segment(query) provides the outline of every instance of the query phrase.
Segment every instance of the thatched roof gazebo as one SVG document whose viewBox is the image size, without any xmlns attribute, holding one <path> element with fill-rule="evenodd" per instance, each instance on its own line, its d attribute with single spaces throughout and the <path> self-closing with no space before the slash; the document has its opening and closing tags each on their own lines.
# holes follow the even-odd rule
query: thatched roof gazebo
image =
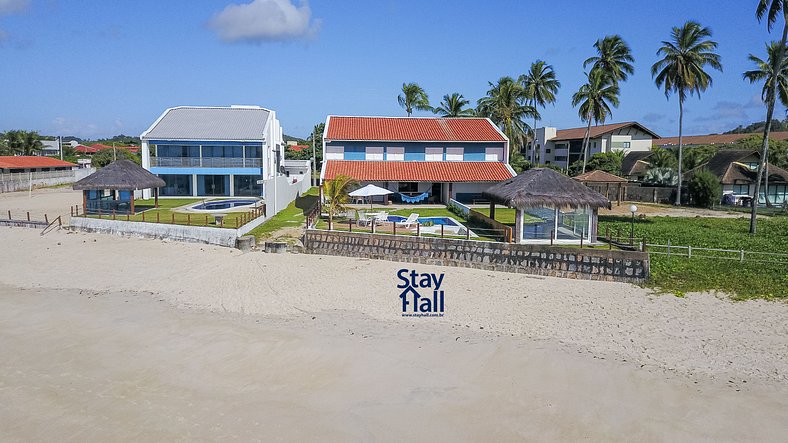
<svg viewBox="0 0 788 443">
<path fill-rule="evenodd" d="M 158 188 L 166 185 L 165 181 L 130 160 L 117 160 L 102 168 L 96 172 L 78 181 L 73 185 L 73 189 L 83 191 L 83 203 L 86 213 L 107 212 L 127 213 L 134 214 L 134 191 L 154 188 L 155 206 L 158 207 Z"/>
<path fill-rule="evenodd" d="M 627 179 L 618 176 L 601 170 L 594 170 L 571 178 L 598 192 L 602 193 L 605 197 L 610 198 L 611 185 L 615 186 L 616 197 L 614 198 L 619 206 L 623 196 L 623 192 L 624 186 L 628 183 Z"/>
<path fill-rule="evenodd" d="M 488 188 L 483 195 L 491 200 L 490 217 L 495 219 L 495 205 L 499 204 L 515 209 L 515 229 L 514 238 L 516 242 L 527 241 L 557 241 L 570 242 L 595 241 L 598 208 L 610 208 L 610 202 L 606 197 L 576 181 L 549 168 L 535 168 Z"/>
</svg>

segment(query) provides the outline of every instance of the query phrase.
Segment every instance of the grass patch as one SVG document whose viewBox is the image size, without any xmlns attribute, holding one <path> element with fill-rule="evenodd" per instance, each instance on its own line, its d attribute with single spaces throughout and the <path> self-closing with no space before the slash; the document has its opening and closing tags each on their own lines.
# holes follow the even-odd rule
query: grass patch
<svg viewBox="0 0 788 443">
<path fill-rule="evenodd" d="M 773 298 L 788 299 L 788 267 L 784 264 L 754 262 L 695 257 L 691 258 L 651 254 L 651 277 L 646 285 L 677 294 L 700 291 L 719 291 L 731 294 L 738 298 Z M 688 218 L 666 217 L 652 217 L 644 220 L 636 220 L 634 230 L 636 239 L 646 238 L 648 243 L 665 245 L 669 239 L 672 245 L 778 253 L 788 254 L 788 217 L 776 217 L 759 219 L 757 236 L 748 235 L 749 220 L 742 218 L 714 218 L 704 217 Z M 619 231 L 625 236 L 629 236 L 630 218 L 621 216 L 600 216 L 599 236 L 604 236 L 608 227 L 614 235 Z M 696 254 L 712 254 L 704 251 Z"/>
<path fill-rule="evenodd" d="M 283 228 L 294 227 L 304 227 L 306 220 L 306 215 L 314 208 L 318 201 L 319 191 L 318 187 L 313 187 L 301 196 L 292 202 L 284 209 L 261 225 L 251 231 L 249 234 L 255 236 L 258 240 L 270 237 L 274 232 Z"/>
<path fill-rule="evenodd" d="M 194 204 L 206 200 L 211 200 L 213 199 L 190 198 L 159 198 L 159 209 L 170 209 L 190 204 Z M 140 199 L 135 199 L 135 209 L 140 208 L 140 209 L 153 208 L 155 203 L 153 198 L 148 200 Z"/>
<path fill-rule="evenodd" d="M 515 208 L 510 208 L 496 207 L 495 212 L 495 220 L 504 224 L 515 226 Z M 540 223 L 544 221 L 543 219 L 531 215 L 525 212 L 524 217 L 524 224 L 533 223 Z M 484 208 L 475 208 L 476 211 L 489 217 L 490 213 L 489 207 Z"/>
</svg>

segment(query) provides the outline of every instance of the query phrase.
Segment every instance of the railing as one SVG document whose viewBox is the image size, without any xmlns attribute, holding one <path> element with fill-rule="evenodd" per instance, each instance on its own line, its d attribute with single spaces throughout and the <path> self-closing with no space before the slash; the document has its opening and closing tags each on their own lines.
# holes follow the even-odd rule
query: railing
<svg viewBox="0 0 788 443">
<path fill-rule="evenodd" d="M 62 220 L 61 216 L 59 216 L 51 222 L 44 228 L 40 234 L 42 236 L 52 231 L 56 226 L 59 230 L 62 226 Z"/>
<path fill-rule="evenodd" d="M 149 214 L 144 211 L 132 215 L 128 212 L 119 212 L 115 210 L 106 211 L 100 210 L 92 211 L 88 208 L 87 214 L 83 205 L 75 205 L 70 208 L 70 217 L 86 217 L 110 220 L 179 225 L 230 228 L 237 229 L 260 217 L 265 217 L 266 205 L 262 204 L 242 213 L 234 212 L 223 214 L 201 214 L 187 212 L 183 213 L 167 212 L 163 213 L 159 210 L 151 209 Z"/>
<path fill-rule="evenodd" d="M 218 168 L 223 167 L 246 168 L 258 168 L 262 167 L 262 160 L 258 158 L 235 158 L 213 157 L 151 157 L 151 166 L 166 167 L 209 167 Z"/>
</svg>

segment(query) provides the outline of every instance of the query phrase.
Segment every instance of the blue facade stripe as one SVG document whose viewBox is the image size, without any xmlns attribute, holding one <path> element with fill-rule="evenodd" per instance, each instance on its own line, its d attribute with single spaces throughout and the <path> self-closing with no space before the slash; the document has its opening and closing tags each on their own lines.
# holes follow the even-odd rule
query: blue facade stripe
<svg viewBox="0 0 788 443">
<path fill-rule="evenodd" d="M 191 174 L 204 175 L 262 175 L 262 168 L 191 168 L 169 167 L 151 167 L 150 169 L 151 173 L 156 174 L 193 175 Z"/>
</svg>

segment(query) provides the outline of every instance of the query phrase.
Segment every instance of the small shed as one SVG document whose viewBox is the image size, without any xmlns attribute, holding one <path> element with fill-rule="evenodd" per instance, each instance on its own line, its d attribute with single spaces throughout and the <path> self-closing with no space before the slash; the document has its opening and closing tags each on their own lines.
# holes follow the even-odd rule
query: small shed
<svg viewBox="0 0 788 443">
<path fill-rule="evenodd" d="M 573 179 L 602 194 L 609 199 L 611 190 L 615 193 L 615 200 L 619 206 L 623 197 L 625 186 L 629 180 L 601 170 L 595 170 L 573 177 Z"/>
<path fill-rule="evenodd" d="M 134 190 L 153 189 L 155 198 L 154 203 L 158 208 L 158 188 L 166 185 L 163 180 L 130 160 L 117 160 L 102 168 L 96 172 L 78 181 L 73 185 L 73 189 L 83 191 L 83 204 L 85 212 L 89 214 L 100 213 L 135 214 L 134 201 Z"/>
<path fill-rule="evenodd" d="M 488 188 L 482 195 L 490 199 L 490 217 L 495 219 L 495 205 L 498 204 L 515 209 L 515 218 L 514 241 L 531 243 L 548 242 L 571 243 L 592 242 L 596 240 L 598 208 L 610 208 L 610 201 L 603 195 L 560 173 L 548 168 L 535 168 Z"/>
</svg>

